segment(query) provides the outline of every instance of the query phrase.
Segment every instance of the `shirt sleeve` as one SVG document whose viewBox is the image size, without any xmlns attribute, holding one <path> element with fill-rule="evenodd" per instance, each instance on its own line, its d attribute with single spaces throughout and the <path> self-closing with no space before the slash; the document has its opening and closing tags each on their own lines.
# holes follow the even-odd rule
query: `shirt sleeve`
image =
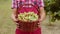
<svg viewBox="0 0 60 34">
<path fill-rule="evenodd" d="M 38 5 L 40 7 L 44 7 L 44 1 L 43 0 L 39 0 Z"/>
<path fill-rule="evenodd" d="M 17 1 L 16 0 L 12 0 L 12 9 L 17 8 Z"/>
</svg>

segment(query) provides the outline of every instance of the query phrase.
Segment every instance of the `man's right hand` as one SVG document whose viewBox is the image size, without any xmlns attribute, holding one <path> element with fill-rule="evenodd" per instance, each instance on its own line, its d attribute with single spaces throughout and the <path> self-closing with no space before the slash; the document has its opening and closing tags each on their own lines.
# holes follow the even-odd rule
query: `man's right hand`
<svg viewBox="0 0 60 34">
<path fill-rule="evenodd" d="M 16 19 L 16 15 L 12 14 L 11 17 L 14 22 L 15 22 L 19 21 L 17 17 Z"/>
</svg>

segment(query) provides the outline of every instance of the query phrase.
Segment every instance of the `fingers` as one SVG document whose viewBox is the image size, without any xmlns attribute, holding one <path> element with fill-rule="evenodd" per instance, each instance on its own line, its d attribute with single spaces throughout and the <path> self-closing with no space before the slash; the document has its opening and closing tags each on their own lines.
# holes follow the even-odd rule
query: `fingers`
<svg viewBox="0 0 60 34">
<path fill-rule="evenodd" d="M 16 24 L 19 29 L 20 25 L 19 22 L 18 24 L 17 22 Z"/>
<path fill-rule="evenodd" d="M 14 22 L 18 21 L 18 17 L 17 19 L 15 15 L 11 15 L 11 17 Z"/>
</svg>

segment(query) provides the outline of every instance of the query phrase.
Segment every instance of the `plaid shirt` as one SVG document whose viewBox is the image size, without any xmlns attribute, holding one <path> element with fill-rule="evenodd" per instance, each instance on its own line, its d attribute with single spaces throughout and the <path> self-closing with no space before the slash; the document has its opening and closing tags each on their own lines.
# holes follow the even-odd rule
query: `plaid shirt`
<svg viewBox="0 0 60 34">
<path fill-rule="evenodd" d="M 36 4 L 40 7 L 44 7 L 44 3 L 43 0 L 12 0 L 12 8 L 16 8 L 20 6 L 20 5 L 25 3 L 26 4 Z"/>
</svg>

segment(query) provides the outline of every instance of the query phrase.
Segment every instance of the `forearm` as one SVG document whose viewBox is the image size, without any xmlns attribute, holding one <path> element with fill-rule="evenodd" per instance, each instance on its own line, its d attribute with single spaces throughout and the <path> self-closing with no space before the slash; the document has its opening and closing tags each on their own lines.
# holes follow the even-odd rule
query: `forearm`
<svg viewBox="0 0 60 34">
<path fill-rule="evenodd" d="M 42 21 L 45 19 L 46 15 L 45 11 L 43 7 L 40 7 L 39 10 L 40 14 L 39 14 L 41 22 Z"/>
<path fill-rule="evenodd" d="M 12 16 L 18 17 L 17 16 L 17 9 L 15 8 L 13 9 L 12 10 Z"/>
</svg>

